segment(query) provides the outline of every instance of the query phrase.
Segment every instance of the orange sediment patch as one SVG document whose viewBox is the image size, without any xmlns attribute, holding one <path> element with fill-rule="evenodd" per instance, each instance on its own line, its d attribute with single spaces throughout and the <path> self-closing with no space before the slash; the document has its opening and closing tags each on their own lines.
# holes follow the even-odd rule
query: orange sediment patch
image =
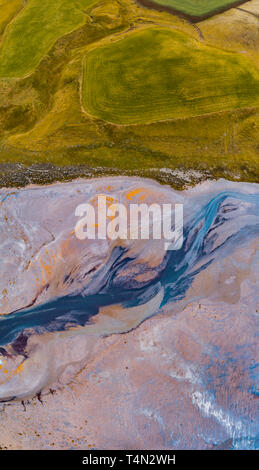
<svg viewBox="0 0 259 470">
<path fill-rule="evenodd" d="M 133 197 L 144 191 L 148 193 L 149 192 L 151 192 L 145 188 L 139 188 L 128 192 L 126 196 L 128 200 L 132 200 Z M 146 195 L 142 195 L 140 199 L 144 200 L 146 199 Z"/>
<path fill-rule="evenodd" d="M 40 261 L 41 271 L 41 282 L 43 286 L 47 281 L 51 279 L 51 277 L 55 263 L 55 253 L 51 250 L 50 249 L 50 253 L 47 249 L 45 253 L 46 255 L 46 261 L 41 257 Z"/>
</svg>

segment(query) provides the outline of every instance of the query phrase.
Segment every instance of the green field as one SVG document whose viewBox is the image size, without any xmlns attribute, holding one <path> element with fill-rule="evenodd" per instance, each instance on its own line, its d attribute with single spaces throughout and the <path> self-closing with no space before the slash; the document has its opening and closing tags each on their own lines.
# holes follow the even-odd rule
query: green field
<svg viewBox="0 0 259 470">
<path fill-rule="evenodd" d="M 172 172 L 198 171 L 201 175 L 259 182 L 259 47 L 258 20 L 254 15 L 236 8 L 195 24 L 168 12 L 142 7 L 139 0 L 0 0 L 0 186 L 23 185 L 79 176 L 113 174 L 134 174 L 156 178 L 181 188 L 184 180 L 175 177 Z M 253 0 L 243 8 L 258 13 L 258 0 Z M 36 172 L 34 165 L 40 165 Z M 206 5 L 213 5 L 207 0 Z"/>
<path fill-rule="evenodd" d="M 207 15 L 215 11 L 230 7 L 238 2 L 235 0 L 152 0 L 152 3 L 172 8 L 179 11 L 191 16 L 198 16 L 202 17 Z"/>
<path fill-rule="evenodd" d="M 84 23 L 84 10 L 94 4 L 96 0 L 64 0 L 30 0 L 20 13 L 10 25 L 6 32 L 0 47 L 0 77 L 22 77 L 27 74 L 31 73 L 52 46 L 58 37 L 70 32 Z M 5 6 L 5 12 L 7 7 Z"/>
<path fill-rule="evenodd" d="M 83 104 L 87 112 L 100 119 L 119 124 L 132 124 L 187 117 L 239 108 L 251 105 L 259 104 L 259 73 L 251 63 L 242 55 L 228 53 L 206 46 L 184 34 L 176 31 L 156 28 L 150 28 L 135 33 L 124 39 L 105 46 L 94 49 L 87 54 L 84 66 L 83 97 Z"/>
</svg>

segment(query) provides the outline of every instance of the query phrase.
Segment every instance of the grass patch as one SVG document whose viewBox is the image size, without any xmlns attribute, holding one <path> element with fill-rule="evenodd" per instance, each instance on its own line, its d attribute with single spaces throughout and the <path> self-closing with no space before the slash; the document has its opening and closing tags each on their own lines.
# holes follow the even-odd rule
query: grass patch
<svg viewBox="0 0 259 470">
<path fill-rule="evenodd" d="M 119 41 L 94 49 L 87 54 L 84 65 L 84 77 L 82 90 L 83 98 L 83 105 L 88 113 L 107 121 L 118 124 L 134 124 L 187 117 L 239 108 L 247 106 L 254 106 L 259 103 L 259 72 L 243 55 L 224 52 L 200 43 L 184 33 L 164 29 L 150 28 L 132 34 L 128 37 Z"/>
<path fill-rule="evenodd" d="M 199 17 L 204 17 L 214 12 L 229 8 L 233 5 L 239 3 L 235 0 L 153 0 L 149 3 L 153 3 L 157 5 L 162 5 L 162 6 L 171 8 L 190 16 Z"/>
<path fill-rule="evenodd" d="M 22 6 L 22 0 L 0 0 L 0 35 L 2 34 L 5 28 Z"/>
<path fill-rule="evenodd" d="M 12 77 L 19 78 L 31 73 L 53 45 L 56 40 L 61 36 L 72 31 L 84 23 L 85 14 L 85 10 L 95 4 L 96 0 L 61 0 L 30 0 L 28 3 L 9 26 L 3 39 L 0 50 L 0 77 Z M 10 7 L 14 2 L 10 0 Z"/>
</svg>

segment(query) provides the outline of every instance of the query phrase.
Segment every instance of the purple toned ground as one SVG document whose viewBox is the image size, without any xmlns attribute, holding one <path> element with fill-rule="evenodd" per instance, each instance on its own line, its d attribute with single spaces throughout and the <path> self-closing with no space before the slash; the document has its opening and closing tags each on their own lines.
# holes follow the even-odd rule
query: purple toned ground
<svg viewBox="0 0 259 470">
<path fill-rule="evenodd" d="M 124 335 L 114 335 L 100 341 L 94 357 L 84 369 L 67 385 L 43 397 L 43 405 L 36 399 L 25 403 L 25 407 L 20 403 L 6 404 L 0 415 L 1 434 L 0 445 L 20 449 L 49 449 L 53 448 L 74 449 L 98 448 L 105 449 L 168 449 L 172 448 L 205 449 L 219 447 L 232 448 L 234 439 L 236 448 L 247 446 L 246 440 L 241 437 L 251 434 L 250 416 L 256 417 L 256 399 L 249 389 L 249 358 L 242 356 L 247 347 L 252 355 L 256 355 L 256 343 L 251 341 L 254 324 L 254 309 L 256 305 L 256 289 L 246 284 L 242 290 L 242 300 L 238 305 L 216 304 L 209 302 L 191 305 L 175 317 L 160 316 L 147 321 L 135 330 Z M 246 382 L 247 390 L 243 390 Z"/>
<path fill-rule="evenodd" d="M 146 296 L 138 305 L 112 305 L 101 308 L 90 323 L 60 331 L 57 326 L 50 331 L 44 328 L 35 332 L 32 327 L 27 344 L 20 342 L 5 345 L 7 356 L 1 356 L 0 385 L 1 398 L 16 395 L 16 400 L 0 404 L 0 448 L 17 449 L 215 449 L 223 448 L 240 449 L 255 449 L 258 429 L 258 399 L 256 365 L 259 359 L 258 336 L 259 291 L 258 286 L 258 185 L 225 182 L 203 183 L 195 188 L 179 193 L 148 180 L 115 178 L 52 186 L 45 188 L 35 187 L 20 191 L 3 191 L 2 208 L 6 217 L 2 219 L 2 258 L 6 261 L 2 267 L 2 281 L 11 288 L 2 297 L 2 307 L 8 314 L 2 317 L 3 325 L 10 312 L 21 298 L 26 306 L 36 295 L 40 272 L 47 287 L 45 295 L 41 288 L 37 302 L 42 305 L 53 296 L 73 293 L 71 285 L 87 294 L 99 286 L 104 273 L 112 274 L 121 287 L 135 280 L 145 284 Z M 81 244 L 71 236 L 75 221 L 74 206 L 103 190 L 126 199 L 145 195 L 150 201 L 184 199 L 186 215 L 203 214 L 204 203 L 209 209 L 198 231 L 188 232 L 188 243 L 177 268 L 184 259 L 196 273 L 183 296 L 175 297 L 172 292 L 175 285 L 169 274 L 165 284 L 159 270 L 165 254 L 163 245 L 143 242 L 128 244 L 127 253 L 133 261 L 112 272 L 113 263 L 109 264 L 112 251 L 107 247 L 101 251 L 99 244 Z M 90 264 L 100 264 L 97 278 L 81 276 Z M 215 201 L 222 194 L 227 195 L 217 207 L 214 224 L 207 225 Z M 205 226 L 206 231 L 202 250 L 195 251 L 197 238 Z M 150 290 L 150 279 L 159 275 L 158 294 Z M 67 284 L 63 276 L 76 265 L 72 284 Z M 164 292 L 171 292 L 171 300 L 163 303 Z M 150 276 L 143 276 L 141 269 L 144 262 Z M 46 251 L 54 255 L 42 264 Z M 22 323 L 19 311 L 15 318 Z M 16 259 L 19 269 L 13 269 Z"/>
</svg>

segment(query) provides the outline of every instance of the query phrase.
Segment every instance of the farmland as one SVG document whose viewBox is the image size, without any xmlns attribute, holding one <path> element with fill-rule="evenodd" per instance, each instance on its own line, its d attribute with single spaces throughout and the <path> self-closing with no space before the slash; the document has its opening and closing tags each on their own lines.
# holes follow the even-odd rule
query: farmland
<svg viewBox="0 0 259 470">
<path fill-rule="evenodd" d="M 259 181 L 259 110 L 258 95 L 259 31 L 258 26 L 259 0 L 255 0 L 195 24 L 169 12 L 143 8 L 135 0 L 60 0 L 56 2 L 33 0 L 0 0 L 0 184 L 24 184 L 91 174 L 137 174 L 176 184 L 176 178 L 167 176 L 176 172 L 195 171 L 208 176 Z M 16 164 L 23 168 L 18 175 Z"/>
<path fill-rule="evenodd" d="M 69 32 L 83 24 L 84 20 L 84 15 L 82 10 L 91 6 L 95 0 L 77 0 L 75 3 L 68 0 L 43 0 L 31 0 L 15 19 L 7 30 L 0 48 L 0 77 L 21 77 L 31 72 L 52 46 L 57 38 Z M 4 11 L 11 15 L 12 9 L 17 8 L 17 3 L 12 0 L 8 6 L 4 5 Z"/>
<path fill-rule="evenodd" d="M 242 55 L 220 52 L 215 49 L 204 45 L 182 33 L 170 30 L 154 28 L 149 28 L 133 34 L 126 38 L 103 47 L 96 48 L 87 55 L 84 70 L 83 95 L 83 103 L 87 111 L 100 119 L 119 124 L 132 124 L 150 122 L 169 119 L 176 119 L 179 115 L 183 118 L 259 104 L 259 72 Z"/>
</svg>

